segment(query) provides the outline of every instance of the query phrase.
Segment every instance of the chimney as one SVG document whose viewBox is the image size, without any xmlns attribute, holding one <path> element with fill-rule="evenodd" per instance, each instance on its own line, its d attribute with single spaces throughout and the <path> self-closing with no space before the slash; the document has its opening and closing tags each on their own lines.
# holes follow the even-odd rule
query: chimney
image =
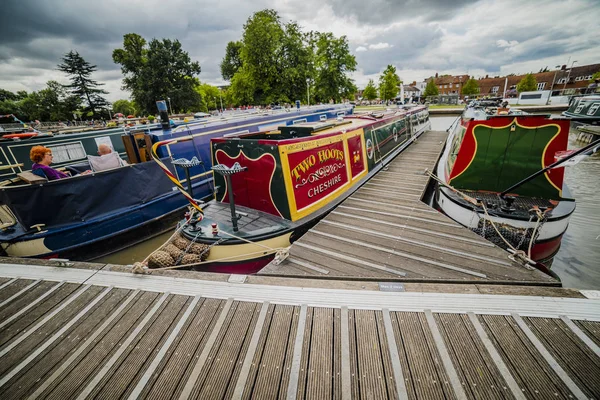
<svg viewBox="0 0 600 400">
<path fill-rule="evenodd" d="M 436 71 L 435 78 L 438 78 L 438 74 Z"/>
<path fill-rule="evenodd" d="M 561 68 L 562 71 L 566 70 L 566 65 L 562 65 Z"/>
</svg>

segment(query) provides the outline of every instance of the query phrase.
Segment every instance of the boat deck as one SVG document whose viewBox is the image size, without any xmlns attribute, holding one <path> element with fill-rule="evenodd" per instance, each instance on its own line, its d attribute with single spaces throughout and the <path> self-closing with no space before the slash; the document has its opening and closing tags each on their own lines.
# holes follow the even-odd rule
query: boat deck
<svg viewBox="0 0 600 400">
<path fill-rule="evenodd" d="M 425 170 L 433 171 L 446 138 L 447 132 L 428 131 L 387 166 L 291 246 L 289 257 L 279 265 L 270 264 L 258 274 L 296 277 L 349 278 L 402 281 L 479 282 L 484 281 L 545 284 L 559 284 L 554 279 L 534 269 L 526 268 L 507 258 L 509 254 L 420 201 L 430 179 Z"/>
<path fill-rule="evenodd" d="M 261 277 L 263 284 L 240 283 L 162 276 L 142 275 L 102 270 L 103 264 L 87 269 L 1 264 L 0 277 L 0 396 L 4 399 L 31 398 L 83 398 L 316 399 L 413 399 L 596 398 L 600 392 L 600 301 L 591 299 L 430 293 L 393 293 L 367 290 L 300 287 L 263 283 L 281 278 Z M 188 271 L 189 278 L 198 275 Z"/>
</svg>

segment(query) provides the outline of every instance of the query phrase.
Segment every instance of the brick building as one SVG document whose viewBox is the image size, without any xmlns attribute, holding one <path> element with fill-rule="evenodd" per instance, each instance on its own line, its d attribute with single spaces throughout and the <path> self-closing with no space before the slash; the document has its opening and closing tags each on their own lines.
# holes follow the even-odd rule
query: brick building
<svg viewBox="0 0 600 400">
<path fill-rule="evenodd" d="M 559 69 L 552 71 L 537 73 L 533 74 L 537 83 L 537 90 L 552 90 L 558 94 L 564 90 L 564 95 L 578 94 L 586 91 L 590 80 L 594 73 L 600 71 L 600 64 L 593 64 L 582 66 L 575 66 L 569 69 L 565 64 Z M 503 77 L 497 76 L 477 79 L 477 83 L 479 88 L 479 96 L 502 96 L 506 87 L 507 96 L 517 97 L 516 86 L 527 74 L 513 75 Z M 460 98 L 464 97 L 461 92 L 464 84 L 469 79 L 469 75 L 456 75 L 458 76 L 447 75 L 439 76 L 436 73 L 435 77 L 430 77 L 420 84 L 424 87 L 429 80 L 433 79 L 441 95 L 459 94 Z"/>
<path fill-rule="evenodd" d="M 575 66 L 571 69 L 563 65 L 559 70 L 537 73 L 533 74 L 537 83 L 537 90 L 551 90 L 554 92 L 560 92 L 564 90 L 565 95 L 580 93 L 587 88 L 594 73 L 600 71 L 600 64 L 593 64 L 584 66 Z M 506 85 L 507 96 L 516 96 L 516 86 L 527 74 L 513 75 L 505 77 L 495 77 L 491 78 L 487 76 L 477 80 L 480 96 L 502 96 Z"/>
</svg>

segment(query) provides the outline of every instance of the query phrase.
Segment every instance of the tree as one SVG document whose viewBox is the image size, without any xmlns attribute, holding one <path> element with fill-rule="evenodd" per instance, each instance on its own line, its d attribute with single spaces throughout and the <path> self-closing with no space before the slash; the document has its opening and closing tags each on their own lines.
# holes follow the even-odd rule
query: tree
<svg viewBox="0 0 600 400">
<path fill-rule="evenodd" d="M 379 86 L 380 98 L 384 100 L 392 100 L 397 96 L 398 92 L 398 87 L 401 83 L 401 79 L 399 77 L 396 73 L 396 68 L 392 65 L 388 65 L 381 75 L 379 79 Z"/>
<path fill-rule="evenodd" d="M 373 100 L 377 98 L 377 91 L 374 85 L 374 83 L 372 79 L 368 81 L 368 83 L 363 92 L 363 98 L 367 100 Z"/>
<path fill-rule="evenodd" d="M 592 77 L 589 82 L 592 83 L 596 81 L 594 80 L 600 79 L 600 71 L 597 72 L 592 75 Z"/>
<path fill-rule="evenodd" d="M 101 95 L 109 93 L 97 87 L 104 85 L 95 81 L 90 78 L 91 74 L 96 70 L 96 66 L 91 64 L 83 59 L 77 51 L 71 51 L 62 58 L 63 63 L 58 65 L 58 69 L 70 76 L 71 84 L 64 87 L 71 89 L 71 93 L 77 96 L 85 102 L 87 102 L 87 106 L 82 110 L 86 112 L 90 111 L 94 114 L 104 108 L 109 104 Z"/>
<path fill-rule="evenodd" d="M 346 36 L 337 38 L 331 33 L 317 33 L 315 61 L 316 73 L 316 94 L 318 99 L 324 102 L 327 102 L 332 99 L 338 102 L 343 98 L 348 98 L 356 91 L 356 87 L 351 79 L 346 74 L 356 70 L 356 58 L 350 53 L 348 42 Z"/>
<path fill-rule="evenodd" d="M 517 91 L 520 93 L 530 91 L 536 91 L 537 89 L 537 82 L 533 74 L 529 73 L 517 84 Z"/>
<path fill-rule="evenodd" d="M 433 78 L 431 78 L 428 82 L 425 89 L 423 96 L 425 97 L 432 96 L 437 96 L 439 93 L 438 87 L 436 86 Z"/>
<path fill-rule="evenodd" d="M 198 84 L 198 80 L 193 76 L 201 73 L 200 63 L 191 61 L 189 54 L 182 49 L 181 43 L 177 40 L 172 41 L 168 39 L 153 39 L 147 44 L 145 39 L 134 33 L 124 35 L 123 49 L 114 49 L 113 54 L 114 62 L 121 65 L 121 69 L 125 77 L 123 81 L 123 89 L 131 91 L 133 99 L 143 113 L 151 114 L 156 112 L 155 101 L 170 98 L 171 105 L 175 112 L 198 109 L 201 98 L 195 88 Z"/>
<path fill-rule="evenodd" d="M 204 112 L 208 112 L 211 110 L 215 110 L 220 108 L 220 102 L 222 98 L 222 94 L 219 88 L 205 83 L 204 84 L 200 84 L 194 89 L 201 95 L 201 100 L 199 109 Z"/>
<path fill-rule="evenodd" d="M 463 96 L 469 96 L 478 94 L 480 90 L 477 81 L 473 78 L 471 78 L 466 81 L 461 90 L 461 92 Z"/>
<path fill-rule="evenodd" d="M 136 108 L 134 103 L 126 99 L 122 99 L 115 101 L 112 105 L 113 113 L 121 113 L 125 115 L 125 116 L 130 115 L 135 115 L 136 113 Z"/>
<path fill-rule="evenodd" d="M 225 56 L 220 64 L 221 74 L 224 80 L 230 81 L 235 73 L 237 72 L 242 65 L 241 50 L 243 45 L 241 41 L 232 41 L 227 44 Z"/>
</svg>

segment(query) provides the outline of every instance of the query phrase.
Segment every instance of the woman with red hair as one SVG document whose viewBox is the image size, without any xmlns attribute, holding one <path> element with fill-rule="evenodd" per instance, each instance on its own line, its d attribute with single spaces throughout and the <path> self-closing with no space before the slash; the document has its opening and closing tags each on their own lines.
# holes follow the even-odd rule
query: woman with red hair
<svg viewBox="0 0 600 400">
<path fill-rule="evenodd" d="M 45 177 L 49 180 L 56 180 L 69 177 L 70 176 L 49 166 L 52 162 L 52 152 L 50 149 L 43 146 L 33 146 L 30 152 L 30 158 L 33 163 L 32 168 L 32 172 L 40 176 Z"/>
</svg>

